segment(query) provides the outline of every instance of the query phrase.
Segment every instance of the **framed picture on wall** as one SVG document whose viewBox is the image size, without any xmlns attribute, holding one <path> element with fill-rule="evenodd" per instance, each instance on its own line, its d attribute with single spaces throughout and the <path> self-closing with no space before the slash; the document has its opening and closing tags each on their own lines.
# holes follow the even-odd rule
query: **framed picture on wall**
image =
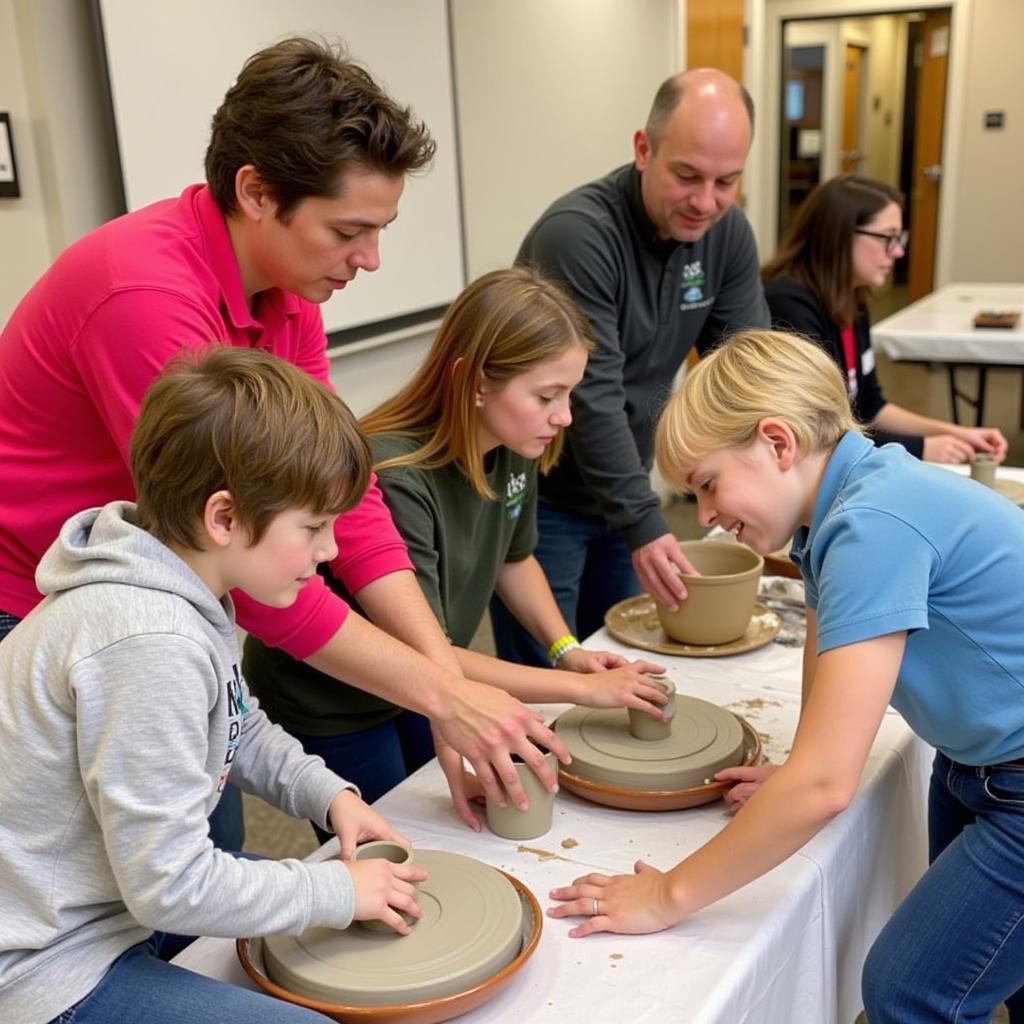
<svg viewBox="0 0 1024 1024">
<path fill-rule="evenodd" d="M 9 114 L 5 112 L 0 112 L 0 197 L 8 197 L 15 198 L 20 196 L 13 142 L 11 131 Z"/>
</svg>

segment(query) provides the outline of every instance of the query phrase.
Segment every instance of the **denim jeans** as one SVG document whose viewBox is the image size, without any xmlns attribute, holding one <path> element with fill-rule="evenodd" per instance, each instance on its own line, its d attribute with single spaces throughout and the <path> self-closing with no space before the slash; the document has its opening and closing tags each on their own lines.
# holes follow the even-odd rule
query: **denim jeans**
<svg viewBox="0 0 1024 1024">
<path fill-rule="evenodd" d="M 54 1018 L 51 1024 L 180 1024 L 184 1021 L 194 1024 L 324 1024 L 330 1019 L 316 1012 L 255 992 L 212 979 L 158 959 L 150 943 L 140 943 L 130 948 L 116 960 L 94 989 L 80 1001 Z"/>
<path fill-rule="evenodd" d="M 359 787 L 364 801 L 370 804 L 398 784 L 433 757 L 434 750 L 429 721 L 426 717 L 411 711 L 403 711 L 396 717 L 380 725 L 357 732 L 330 736 L 315 736 L 293 733 L 307 753 L 322 757 L 328 768 Z M 311 823 L 321 843 L 332 837 L 332 833 L 325 832 L 315 824 Z"/>
<path fill-rule="evenodd" d="M 542 502 L 537 505 L 538 543 L 534 553 L 546 575 L 557 603 L 572 633 L 583 640 L 603 626 L 605 612 L 617 602 L 640 593 L 641 589 L 633 568 L 630 552 L 621 533 L 607 526 L 601 517 L 576 515 L 559 510 Z M 490 610 L 497 657 L 516 663 L 548 667 L 550 663 L 545 649 L 523 628 L 496 595 L 491 601 Z"/>
<path fill-rule="evenodd" d="M 1013 1024 L 1024 1024 L 1024 889 L 1024 766 L 970 767 L 956 764 L 939 752 L 934 762 L 929 799 L 929 839 L 931 866 L 879 935 L 866 960 L 863 978 L 864 1007 L 870 1024 L 913 1024 L 939 1022 L 986 1024 L 997 1005 L 1006 1001 Z"/>
</svg>

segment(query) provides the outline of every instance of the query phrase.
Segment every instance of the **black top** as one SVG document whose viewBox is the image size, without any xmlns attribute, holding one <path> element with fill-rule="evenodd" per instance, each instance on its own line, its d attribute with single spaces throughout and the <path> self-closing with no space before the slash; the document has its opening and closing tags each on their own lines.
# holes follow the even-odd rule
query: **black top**
<svg viewBox="0 0 1024 1024">
<path fill-rule="evenodd" d="M 841 328 L 832 320 L 823 304 L 808 288 L 788 278 L 779 278 L 765 284 L 765 296 L 768 303 L 774 328 L 798 334 L 816 342 L 830 355 L 845 376 L 847 371 Z M 851 405 L 858 422 L 870 424 L 887 403 L 877 378 L 874 354 L 870 337 L 870 323 L 866 307 L 860 306 L 853 325 L 855 355 L 856 393 L 851 396 Z M 920 459 L 923 455 L 924 437 L 873 431 L 869 433 L 876 445 L 894 442 L 901 444 Z"/>
<path fill-rule="evenodd" d="M 659 238 L 644 209 L 640 191 L 640 177 L 634 165 L 627 165 L 556 200 L 532 227 L 518 253 L 517 262 L 531 264 L 565 285 L 588 319 L 598 347 L 589 360 L 583 380 L 573 393 L 573 423 L 567 433 L 567 446 L 557 467 L 540 481 L 540 500 L 573 514 L 600 516 L 608 525 L 621 531 L 633 551 L 669 531 L 650 483 L 654 428 L 679 368 L 693 345 L 703 353 L 730 330 L 767 326 L 769 319 L 759 278 L 757 254 L 750 228 L 740 209 L 733 207 L 698 241 L 687 244 Z"/>
</svg>

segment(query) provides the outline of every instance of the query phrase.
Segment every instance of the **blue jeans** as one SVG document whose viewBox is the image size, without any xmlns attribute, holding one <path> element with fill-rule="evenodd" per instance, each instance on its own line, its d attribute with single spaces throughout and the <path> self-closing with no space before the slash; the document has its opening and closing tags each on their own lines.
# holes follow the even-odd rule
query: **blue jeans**
<svg viewBox="0 0 1024 1024">
<path fill-rule="evenodd" d="M 931 866 L 882 931 L 866 959 L 863 978 L 864 1007 L 870 1024 L 912 1024 L 940 1022 L 986 1024 L 998 1004 L 1006 1002 L 1012 1024 L 1024 1023 L 1024 835 L 1024 765 L 973 768 L 957 764 L 940 753 L 935 757 L 929 799 L 929 839 Z"/>
<path fill-rule="evenodd" d="M 435 755 L 429 721 L 425 716 L 409 711 L 402 711 L 398 716 L 382 724 L 357 732 L 327 736 L 314 736 L 292 733 L 307 753 L 322 757 L 329 769 L 358 786 L 366 803 L 372 803 L 402 781 Z M 333 836 L 311 823 L 321 844 Z"/>
<path fill-rule="evenodd" d="M 180 1024 L 184 1021 L 211 1024 L 324 1024 L 330 1019 L 318 1013 L 268 996 L 206 977 L 158 959 L 150 943 L 140 943 L 130 948 L 116 960 L 98 984 L 88 995 L 53 1019 L 52 1024 Z"/>
<path fill-rule="evenodd" d="M 540 502 L 537 510 L 538 544 L 534 553 L 546 575 L 557 603 L 572 633 L 584 640 L 603 626 L 605 613 L 613 604 L 642 592 L 632 564 L 630 552 L 621 533 L 607 526 L 601 517 L 573 515 Z M 491 599 L 490 610 L 497 657 L 515 663 L 548 667 L 550 663 L 545 649 L 523 628 L 497 596 Z"/>
<path fill-rule="evenodd" d="M 208 819 L 211 840 L 217 848 L 230 852 L 240 852 L 245 839 L 243 809 L 241 793 L 235 786 L 228 784 L 222 794 L 217 806 Z M 20 621 L 18 617 L 0 610 L 0 643 Z"/>
</svg>

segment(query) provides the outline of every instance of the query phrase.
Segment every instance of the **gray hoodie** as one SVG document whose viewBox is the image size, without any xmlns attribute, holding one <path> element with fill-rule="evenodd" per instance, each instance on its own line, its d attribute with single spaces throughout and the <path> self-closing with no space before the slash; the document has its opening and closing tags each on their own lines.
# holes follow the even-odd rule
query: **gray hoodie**
<svg viewBox="0 0 1024 1024">
<path fill-rule="evenodd" d="M 185 562 L 133 523 L 134 505 L 120 501 L 70 518 L 38 567 L 37 585 L 46 598 L 0 645 L 0 1021 L 47 1021 L 87 995 L 121 953 L 156 930 L 195 935 L 240 936 L 299 932 L 311 924 L 345 928 L 353 918 L 354 896 L 350 875 L 342 862 L 246 861 L 213 849 L 206 824 L 226 778 L 290 814 L 325 825 L 329 803 L 347 784 L 265 717 L 240 678 L 231 600 L 219 601 Z"/>
</svg>

